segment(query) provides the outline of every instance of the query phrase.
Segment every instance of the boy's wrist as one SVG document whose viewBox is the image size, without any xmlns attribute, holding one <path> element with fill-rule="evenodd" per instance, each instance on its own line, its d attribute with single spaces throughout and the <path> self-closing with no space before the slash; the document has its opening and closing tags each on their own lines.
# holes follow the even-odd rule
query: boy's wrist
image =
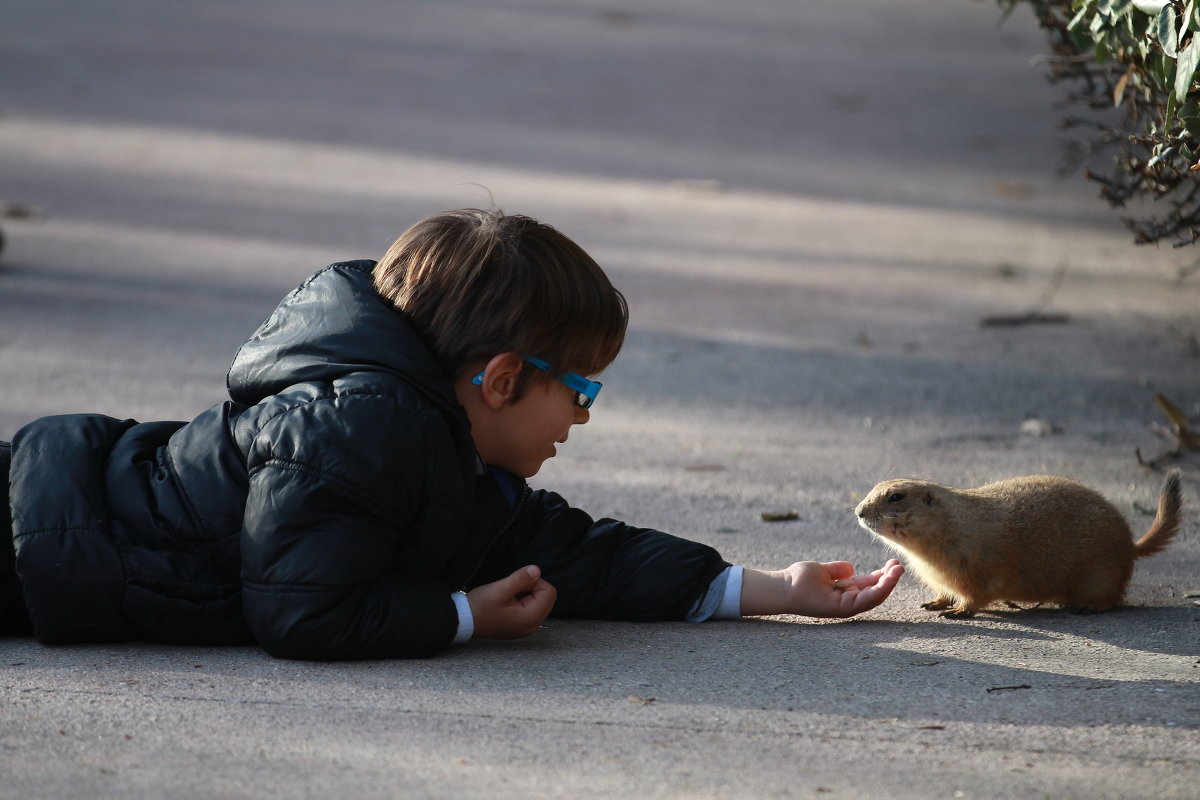
<svg viewBox="0 0 1200 800">
<path fill-rule="evenodd" d="M 741 599 L 741 616 L 762 616 L 789 612 L 790 582 L 787 570 L 761 570 L 748 568 L 743 569 Z"/>
</svg>

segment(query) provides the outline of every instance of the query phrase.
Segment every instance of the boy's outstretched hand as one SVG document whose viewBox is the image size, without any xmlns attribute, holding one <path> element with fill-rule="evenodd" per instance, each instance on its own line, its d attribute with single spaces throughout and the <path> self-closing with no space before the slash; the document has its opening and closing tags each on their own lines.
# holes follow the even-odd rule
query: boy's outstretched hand
<svg viewBox="0 0 1200 800">
<path fill-rule="evenodd" d="M 743 573 L 741 612 L 743 616 L 782 614 L 843 618 L 852 616 L 878 606 L 889 596 L 905 570 L 898 560 L 890 559 L 883 568 L 867 574 L 855 575 L 853 565 L 848 562 L 797 562 L 782 570 L 768 571 L 746 568 Z"/>
<path fill-rule="evenodd" d="M 479 638 L 514 639 L 526 637 L 535 632 L 553 608 L 556 598 L 556 589 L 542 578 L 539 567 L 530 565 L 519 569 L 504 579 L 480 586 L 466 593 L 474 620 L 474 636 Z"/>
</svg>

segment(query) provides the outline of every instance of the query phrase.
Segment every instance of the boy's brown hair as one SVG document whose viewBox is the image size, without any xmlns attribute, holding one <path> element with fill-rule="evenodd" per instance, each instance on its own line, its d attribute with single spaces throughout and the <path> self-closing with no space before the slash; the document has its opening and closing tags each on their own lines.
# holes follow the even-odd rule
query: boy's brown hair
<svg viewBox="0 0 1200 800">
<path fill-rule="evenodd" d="M 542 359 L 552 364 L 554 374 L 570 371 L 594 376 L 614 360 L 622 345 L 628 321 L 627 301 L 583 248 L 550 226 L 523 215 L 508 215 L 499 210 L 459 209 L 432 215 L 410 228 L 395 241 L 372 272 L 376 290 L 414 323 L 449 377 L 455 381 L 469 367 L 506 351 Z M 527 374 L 547 376 L 538 369 L 524 370 L 517 397 L 528 384 Z"/>
</svg>

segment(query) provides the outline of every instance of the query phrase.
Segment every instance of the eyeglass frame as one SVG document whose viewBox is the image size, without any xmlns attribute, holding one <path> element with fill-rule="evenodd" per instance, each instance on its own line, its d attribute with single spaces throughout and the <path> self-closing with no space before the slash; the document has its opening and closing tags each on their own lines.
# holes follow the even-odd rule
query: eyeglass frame
<svg viewBox="0 0 1200 800">
<path fill-rule="evenodd" d="M 603 384 L 584 377 L 573 372 L 565 372 L 554 377 L 576 392 L 575 405 L 581 409 L 590 409 L 594 402 Z M 534 357 L 524 356 L 523 361 L 542 371 L 552 374 L 552 367 L 550 363 Z M 481 372 L 472 379 L 472 383 L 477 386 L 482 386 L 484 380 L 485 372 Z"/>
</svg>

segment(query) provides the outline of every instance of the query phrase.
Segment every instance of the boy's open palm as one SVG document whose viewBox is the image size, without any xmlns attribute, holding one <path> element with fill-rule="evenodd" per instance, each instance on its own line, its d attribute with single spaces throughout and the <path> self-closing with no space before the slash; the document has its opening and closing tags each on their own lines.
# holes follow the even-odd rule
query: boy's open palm
<svg viewBox="0 0 1200 800">
<path fill-rule="evenodd" d="M 898 560 L 891 559 L 882 568 L 866 574 L 856 574 L 853 565 L 848 562 L 797 562 L 782 570 L 772 571 L 745 569 L 743 580 L 742 615 L 749 616 L 790 613 L 816 617 L 842 618 L 852 616 L 878 606 L 890 595 L 905 570 Z"/>
<path fill-rule="evenodd" d="M 517 570 L 508 577 L 473 589 L 467 595 L 474 621 L 474 636 L 481 638 L 504 639 L 523 638 L 535 632 L 553 608 L 557 593 L 553 586 L 541 578 L 540 568 L 531 565 Z"/>
</svg>

